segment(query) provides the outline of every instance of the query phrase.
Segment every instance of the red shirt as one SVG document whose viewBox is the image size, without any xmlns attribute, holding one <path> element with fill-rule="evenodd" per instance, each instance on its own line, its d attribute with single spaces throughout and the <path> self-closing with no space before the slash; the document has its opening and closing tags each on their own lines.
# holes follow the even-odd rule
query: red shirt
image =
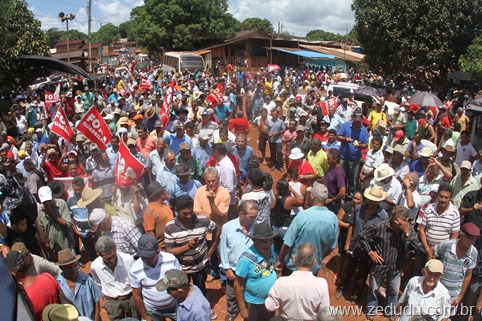
<svg viewBox="0 0 482 321">
<path fill-rule="evenodd" d="M 325 135 L 320 134 L 322 133 L 318 131 L 314 134 L 313 138 L 317 138 L 320 139 L 321 142 L 325 142 L 328 141 L 328 133 L 327 131 Z"/>
<path fill-rule="evenodd" d="M 299 176 L 310 175 L 314 174 L 315 172 L 311 165 L 307 160 L 303 160 L 301 164 L 297 166 L 298 170 L 298 174 Z M 308 180 L 304 179 L 299 179 L 299 183 L 300 182 L 305 185 L 308 186 L 310 185 Z M 288 168 L 294 166 L 293 161 L 290 161 L 289 166 Z"/>
<path fill-rule="evenodd" d="M 32 303 L 34 310 L 35 315 L 37 320 L 42 321 L 42 312 L 45 307 L 50 304 L 55 304 L 59 303 L 59 297 L 60 287 L 54 278 L 54 277 L 47 273 L 41 273 L 38 277 L 34 283 L 29 286 L 25 288 L 25 290 Z"/>
<path fill-rule="evenodd" d="M 237 133 L 245 133 L 250 129 L 250 125 L 248 120 L 244 118 L 234 118 L 229 125 L 229 129 L 232 130 L 234 127 L 234 132 Z"/>
<path fill-rule="evenodd" d="M 45 161 L 43 168 L 47 176 L 47 178 L 48 182 L 52 181 L 55 178 L 65 177 L 64 173 L 60 168 L 58 165 L 54 164 L 49 161 Z"/>
</svg>

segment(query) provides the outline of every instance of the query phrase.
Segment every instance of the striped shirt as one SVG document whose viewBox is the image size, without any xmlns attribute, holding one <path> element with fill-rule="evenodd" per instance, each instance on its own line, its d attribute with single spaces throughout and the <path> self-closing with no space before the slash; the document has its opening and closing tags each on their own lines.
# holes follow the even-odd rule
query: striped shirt
<svg viewBox="0 0 482 321">
<path fill-rule="evenodd" d="M 114 216 L 112 218 L 112 224 L 110 232 L 108 233 L 113 239 L 115 244 L 118 251 L 132 255 L 136 254 L 138 245 L 138 241 L 141 235 L 138 228 L 130 221 L 126 219 Z"/>
<path fill-rule="evenodd" d="M 177 217 L 166 224 L 165 231 L 165 241 L 166 249 L 181 247 L 187 244 L 191 240 L 196 238 L 198 239 L 198 243 L 196 247 L 180 254 L 177 257 L 182 267 L 182 270 L 187 273 L 193 273 L 198 272 L 204 268 L 207 261 L 207 255 L 208 249 L 206 239 L 206 232 L 213 232 L 216 227 L 215 223 L 205 216 L 194 216 L 195 221 L 192 228 L 188 228 L 182 225 Z"/>
<path fill-rule="evenodd" d="M 159 292 L 156 288 L 156 283 L 164 277 L 166 271 L 173 269 L 181 269 L 179 262 L 174 255 L 161 251 L 158 255 L 156 266 L 152 267 L 145 265 L 141 258 L 137 259 L 132 266 L 130 272 L 130 280 L 132 288 L 141 289 L 141 292 L 144 305 L 149 309 L 158 310 L 167 310 L 174 309 L 176 305 L 176 299 L 175 299 L 165 291 Z"/>
<path fill-rule="evenodd" d="M 445 286 L 439 281 L 432 290 L 427 293 L 424 293 L 423 288 L 424 277 L 416 276 L 409 281 L 402 295 L 399 300 L 400 304 L 407 303 L 407 305 L 401 310 L 400 321 L 408 321 L 412 315 L 429 315 L 434 320 L 439 321 L 450 317 L 450 308 L 451 306 L 449 293 Z"/>
<path fill-rule="evenodd" d="M 405 261 L 406 243 L 410 242 L 415 240 L 415 233 L 412 226 L 409 224 L 410 237 L 406 238 L 404 231 L 392 229 L 390 225 L 390 220 L 386 220 L 375 225 L 369 226 L 360 234 L 360 242 L 367 252 L 377 251 L 384 261 L 382 265 L 372 265 L 371 272 L 377 276 L 384 277 L 396 274 L 401 272 Z"/>
<path fill-rule="evenodd" d="M 330 306 L 330 301 L 327 281 L 323 278 L 314 276 L 311 271 L 294 271 L 290 276 L 278 278 L 268 293 L 265 303 L 267 310 L 271 311 L 280 310 L 280 314 L 284 319 L 293 321 L 314 320 L 318 312 L 323 308 Z"/>
<path fill-rule="evenodd" d="M 444 272 L 441 281 L 444 286 L 449 290 L 450 297 L 453 298 L 457 297 L 460 293 L 465 276 L 468 270 L 473 270 L 477 264 L 477 250 L 472 244 L 464 256 L 460 258 L 457 257 L 456 250 L 456 245 L 459 240 L 449 240 L 435 246 L 435 256 L 441 259 L 444 264 Z"/>
<path fill-rule="evenodd" d="M 424 215 L 421 222 L 422 226 L 424 226 L 428 245 L 430 246 L 434 246 L 441 243 L 441 242 L 449 240 L 451 234 L 459 232 L 460 228 L 460 217 L 458 209 L 452 204 L 449 205 L 445 212 L 440 215 L 436 213 L 438 202 L 430 204 L 426 207 Z"/>
</svg>

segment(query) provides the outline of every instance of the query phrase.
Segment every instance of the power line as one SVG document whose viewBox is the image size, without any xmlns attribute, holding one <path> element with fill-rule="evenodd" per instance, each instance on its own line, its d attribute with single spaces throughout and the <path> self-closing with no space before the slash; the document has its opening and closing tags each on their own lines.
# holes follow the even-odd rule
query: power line
<svg viewBox="0 0 482 321">
<path fill-rule="evenodd" d="M 73 6 L 80 7 L 85 7 L 80 5 L 70 3 L 65 1 L 60 0 L 56 0 L 56 1 L 66 4 Z"/>
</svg>

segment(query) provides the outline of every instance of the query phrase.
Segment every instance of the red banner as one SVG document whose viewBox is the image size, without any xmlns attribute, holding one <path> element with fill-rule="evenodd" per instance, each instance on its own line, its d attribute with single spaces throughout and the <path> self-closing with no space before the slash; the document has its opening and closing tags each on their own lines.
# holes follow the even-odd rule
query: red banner
<svg viewBox="0 0 482 321">
<path fill-rule="evenodd" d="M 222 84 L 218 84 L 217 88 L 206 98 L 209 102 L 211 102 L 213 108 L 222 103 L 223 101 L 224 88 L 223 88 Z"/>
<path fill-rule="evenodd" d="M 55 116 L 51 130 L 54 134 L 55 133 L 70 143 L 70 138 L 74 136 L 74 134 L 63 108 L 59 107 Z"/>
<path fill-rule="evenodd" d="M 119 150 L 118 156 L 115 169 L 116 183 L 119 186 L 123 187 L 127 186 L 131 186 L 138 183 L 138 182 L 141 177 L 144 167 L 144 165 L 132 155 L 122 139 L 120 139 Z"/>
<path fill-rule="evenodd" d="M 275 64 L 268 64 L 268 72 L 270 73 L 274 72 L 278 70 L 280 70 L 280 66 Z"/>
<path fill-rule="evenodd" d="M 320 106 L 322 109 L 323 115 L 328 115 L 328 108 L 331 107 L 337 108 L 337 97 L 334 97 L 328 100 L 324 101 L 321 102 Z"/>
<path fill-rule="evenodd" d="M 145 90 L 149 90 L 151 89 L 151 85 L 149 84 L 148 79 L 142 76 L 141 75 L 140 84 L 139 88 L 144 91 Z"/>
<path fill-rule="evenodd" d="M 173 79 L 168 89 L 167 90 L 163 103 L 160 113 L 162 123 L 165 129 L 169 123 L 173 107 L 173 104 L 175 80 Z"/>
<path fill-rule="evenodd" d="M 107 124 L 106 124 L 104 120 L 94 105 L 84 115 L 77 126 L 77 130 L 83 134 L 93 143 L 97 144 L 99 148 L 105 150 L 106 148 L 106 144 L 110 141 L 112 136 Z"/>
</svg>

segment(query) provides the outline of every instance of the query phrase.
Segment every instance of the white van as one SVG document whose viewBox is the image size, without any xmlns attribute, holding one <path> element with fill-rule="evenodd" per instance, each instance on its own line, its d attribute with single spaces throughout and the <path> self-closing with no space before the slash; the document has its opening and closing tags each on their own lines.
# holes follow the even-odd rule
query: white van
<svg viewBox="0 0 482 321">
<path fill-rule="evenodd" d="M 145 61 L 149 60 L 149 56 L 146 54 L 142 54 L 142 53 L 138 55 L 138 60 L 141 61 Z"/>
<path fill-rule="evenodd" d="M 194 72 L 196 69 L 202 72 L 205 70 L 205 65 L 203 57 L 197 54 L 190 52 L 176 52 L 172 51 L 164 53 L 163 66 L 164 71 L 172 72 L 173 71 L 183 71 L 186 69 L 190 72 Z"/>
</svg>

